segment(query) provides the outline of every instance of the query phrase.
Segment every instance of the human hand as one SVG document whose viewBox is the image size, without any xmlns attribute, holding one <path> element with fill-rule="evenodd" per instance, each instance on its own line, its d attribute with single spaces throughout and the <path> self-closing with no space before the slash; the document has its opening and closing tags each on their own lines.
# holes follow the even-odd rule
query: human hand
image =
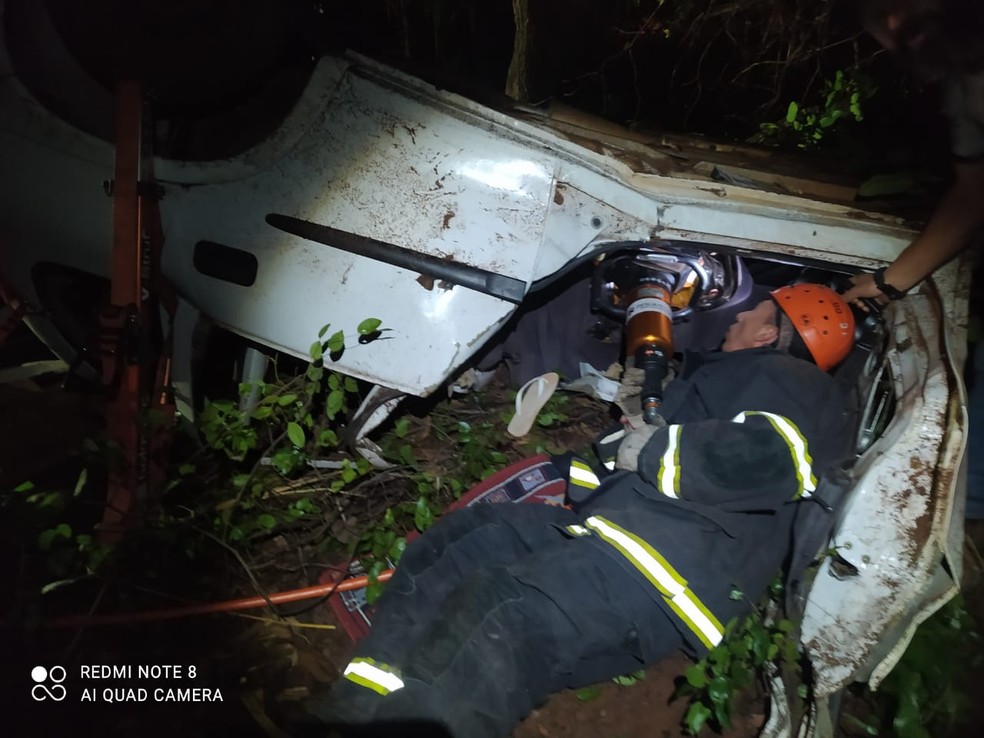
<svg viewBox="0 0 984 738">
<path fill-rule="evenodd" d="M 650 425 L 642 424 L 634 429 L 628 429 L 624 438 L 618 448 L 616 459 L 615 468 L 620 470 L 637 471 L 639 457 L 644 448 L 654 435 L 666 422 L 656 425 Z"/>
<path fill-rule="evenodd" d="M 879 305 L 886 305 L 889 299 L 880 291 L 875 282 L 873 273 L 862 273 L 851 277 L 852 285 L 842 296 L 845 301 L 856 306 L 865 312 L 870 312 L 870 307 L 866 300 L 872 300 Z"/>
</svg>

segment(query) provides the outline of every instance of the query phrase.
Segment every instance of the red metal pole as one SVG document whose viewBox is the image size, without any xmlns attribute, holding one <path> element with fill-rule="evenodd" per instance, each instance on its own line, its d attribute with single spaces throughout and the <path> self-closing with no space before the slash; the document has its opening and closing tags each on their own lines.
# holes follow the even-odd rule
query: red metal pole
<svg viewBox="0 0 984 738">
<path fill-rule="evenodd" d="M 46 627 L 82 627 L 167 620 L 195 615 L 228 612 L 264 607 L 268 604 L 285 604 L 330 595 L 334 593 L 364 588 L 369 584 L 368 575 L 346 579 L 337 583 L 322 584 L 304 588 L 269 594 L 268 599 L 260 596 L 251 597 L 212 603 L 199 604 L 156 610 L 98 615 L 85 614 L 56 618 L 46 623 Z M 388 581 L 395 571 L 391 569 L 380 572 L 377 581 L 382 582 Z"/>
<path fill-rule="evenodd" d="M 127 80 L 117 86 L 116 153 L 113 189 L 113 231 L 110 306 L 103 318 L 102 351 L 104 377 L 114 391 L 107 409 L 107 427 L 109 438 L 119 446 L 120 458 L 110 460 L 107 506 L 103 518 L 103 540 L 107 542 L 118 539 L 146 478 L 140 464 L 142 435 L 139 421 L 141 382 L 141 368 L 132 356 L 122 355 L 134 346 L 128 344 L 140 331 L 142 239 L 139 190 L 142 125 L 142 101 L 139 83 Z"/>
</svg>

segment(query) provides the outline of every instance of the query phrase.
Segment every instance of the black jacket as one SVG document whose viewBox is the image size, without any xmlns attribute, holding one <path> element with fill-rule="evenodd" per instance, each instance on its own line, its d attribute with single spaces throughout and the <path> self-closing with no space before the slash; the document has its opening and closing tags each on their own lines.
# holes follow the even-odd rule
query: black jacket
<svg viewBox="0 0 984 738">
<path fill-rule="evenodd" d="M 658 430 L 639 455 L 639 473 L 621 472 L 607 479 L 580 511 L 584 523 L 576 533 L 595 536 L 603 549 L 649 581 L 654 599 L 665 609 L 697 653 L 716 645 L 729 619 L 748 610 L 779 571 L 791 547 L 797 506 L 807 505 L 821 475 L 844 458 L 850 446 L 850 419 L 836 382 L 816 366 L 771 348 L 687 354 L 681 375 L 666 388 L 662 410 L 667 426 Z"/>
</svg>

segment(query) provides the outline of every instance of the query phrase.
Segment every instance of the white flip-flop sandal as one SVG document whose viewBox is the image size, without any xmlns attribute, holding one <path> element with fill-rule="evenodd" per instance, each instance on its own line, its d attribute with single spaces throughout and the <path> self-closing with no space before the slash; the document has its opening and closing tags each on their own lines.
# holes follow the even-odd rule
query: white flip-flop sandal
<svg viewBox="0 0 984 738">
<path fill-rule="evenodd" d="M 527 435 L 540 412 L 557 388 L 559 381 L 559 375 L 555 372 L 549 372 L 530 380 L 521 387 L 516 396 L 515 413 L 507 427 L 507 432 L 514 437 L 521 437 Z"/>
</svg>

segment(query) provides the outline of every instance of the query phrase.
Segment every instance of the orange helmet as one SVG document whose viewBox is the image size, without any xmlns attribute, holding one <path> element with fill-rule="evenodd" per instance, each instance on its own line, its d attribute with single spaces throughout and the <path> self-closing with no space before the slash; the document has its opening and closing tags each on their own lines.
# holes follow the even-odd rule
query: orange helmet
<svg viewBox="0 0 984 738">
<path fill-rule="evenodd" d="M 834 367 L 847 356 L 853 345 L 855 326 L 854 316 L 849 306 L 837 292 L 821 284 L 801 283 L 778 288 L 770 293 L 775 302 L 786 315 L 799 334 L 818 367 L 825 371 Z"/>
</svg>

